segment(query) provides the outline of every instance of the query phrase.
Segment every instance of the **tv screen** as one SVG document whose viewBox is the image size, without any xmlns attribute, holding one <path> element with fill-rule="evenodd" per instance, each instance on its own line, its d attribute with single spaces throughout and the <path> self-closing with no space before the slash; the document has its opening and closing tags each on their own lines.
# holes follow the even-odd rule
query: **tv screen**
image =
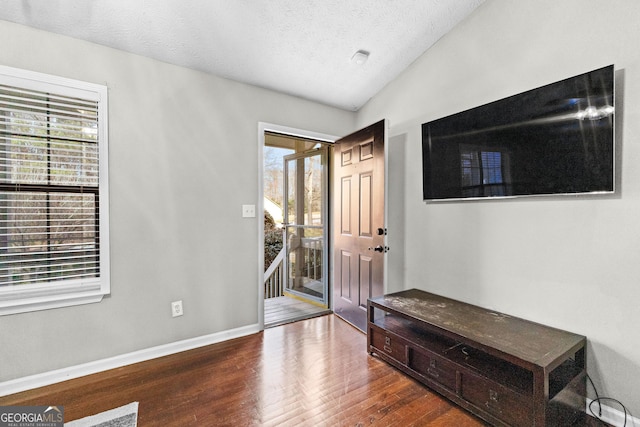
<svg viewBox="0 0 640 427">
<path fill-rule="evenodd" d="M 426 201 L 566 194 L 605 193 L 614 191 L 614 67 L 612 65 L 426 123 L 422 125 L 423 171 L 423 196 Z"/>
</svg>

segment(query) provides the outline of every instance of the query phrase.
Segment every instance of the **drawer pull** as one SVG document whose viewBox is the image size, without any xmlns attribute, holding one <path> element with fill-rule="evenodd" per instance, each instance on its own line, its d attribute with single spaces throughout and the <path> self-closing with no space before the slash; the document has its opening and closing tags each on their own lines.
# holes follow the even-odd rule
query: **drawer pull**
<svg viewBox="0 0 640 427">
<path fill-rule="evenodd" d="M 487 408 L 488 409 L 499 414 L 501 414 L 503 413 L 499 406 L 497 406 L 495 405 L 497 404 L 492 402 L 488 401 L 484 404 Z"/>
<path fill-rule="evenodd" d="M 502 410 L 500 407 L 498 393 L 496 391 L 489 389 L 489 399 L 485 404 L 485 405 L 489 410 L 502 414 Z"/>
<path fill-rule="evenodd" d="M 438 371 L 436 370 L 437 368 L 437 364 L 435 359 L 430 359 L 429 364 L 429 368 L 427 369 L 427 373 L 431 376 L 435 378 L 437 378 L 440 376 Z"/>
<path fill-rule="evenodd" d="M 503 412 L 499 406 L 496 405 L 498 404 L 488 401 L 485 404 L 486 407 L 493 412 L 502 415 L 503 413 Z"/>
<path fill-rule="evenodd" d="M 393 353 L 393 351 L 391 347 L 391 341 L 390 337 L 386 336 L 385 335 L 385 340 L 384 351 L 388 352 L 389 353 Z"/>
</svg>

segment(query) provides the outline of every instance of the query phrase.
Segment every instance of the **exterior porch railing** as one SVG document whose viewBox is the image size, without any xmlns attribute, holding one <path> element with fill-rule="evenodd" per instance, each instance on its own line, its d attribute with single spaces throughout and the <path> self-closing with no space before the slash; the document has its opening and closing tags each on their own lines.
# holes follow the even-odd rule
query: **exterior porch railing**
<svg viewBox="0 0 640 427">
<path fill-rule="evenodd" d="M 322 262 L 323 258 L 323 242 L 322 238 L 301 238 L 301 244 L 303 252 L 301 257 L 303 261 L 302 267 L 299 273 L 301 280 L 321 282 L 323 274 Z M 284 295 L 286 277 L 284 275 L 284 267 L 286 248 L 283 247 L 264 274 L 264 299 L 279 297 Z"/>
<path fill-rule="evenodd" d="M 323 270 L 322 266 L 323 262 L 323 245 L 324 241 L 322 237 L 312 237 L 310 238 L 302 238 L 302 246 L 304 249 L 303 257 L 304 261 L 303 268 L 301 274 L 306 278 L 317 281 L 322 281 Z"/>
<path fill-rule="evenodd" d="M 284 284 L 285 280 L 284 275 L 284 270 L 285 248 L 283 247 L 264 274 L 264 299 L 279 297 L 284 295 Z"/>
</svg>

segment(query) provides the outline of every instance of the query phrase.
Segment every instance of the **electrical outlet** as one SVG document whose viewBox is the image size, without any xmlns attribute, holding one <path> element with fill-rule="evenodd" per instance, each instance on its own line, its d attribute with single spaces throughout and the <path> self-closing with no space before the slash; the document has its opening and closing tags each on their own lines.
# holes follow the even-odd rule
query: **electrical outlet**
<svg viewBox="0 0 640 427">
<path fill-rule="evenodd" d="M 242 205 L 242 216 L 245 218 L 251 218 L 256 217 L 255 206 L 256 205 Z"/>
<path fill-rule="evenodd" d="M 172 315 L 172 317 L 176 317 L 184 315 L 183 310 L 182 300 L 178 301 L 175 301 L 171 303 Z"/>
</svg>

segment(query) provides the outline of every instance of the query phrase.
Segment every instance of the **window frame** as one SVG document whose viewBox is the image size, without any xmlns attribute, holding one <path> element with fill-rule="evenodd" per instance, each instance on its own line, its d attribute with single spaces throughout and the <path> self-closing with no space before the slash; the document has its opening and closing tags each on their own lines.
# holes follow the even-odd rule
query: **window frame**
<svg viewBox="0 0 640 427">
<path fill-rule="evenodd" d="M 97 103 L 98 115 L 98 167 L 99 257 L 100 274 L 97 278 L 76 280 L 69 280 L 17 285 L 8 285 L 0 287 L 0 316 L 84 304 L 100 302 L 104 296 L 110 294 L 109 202 L 108 155 L 108 86 L 0 65 L 0 83 L 14 87 L 53 93 L 85 99 Z"/>
</svg>

